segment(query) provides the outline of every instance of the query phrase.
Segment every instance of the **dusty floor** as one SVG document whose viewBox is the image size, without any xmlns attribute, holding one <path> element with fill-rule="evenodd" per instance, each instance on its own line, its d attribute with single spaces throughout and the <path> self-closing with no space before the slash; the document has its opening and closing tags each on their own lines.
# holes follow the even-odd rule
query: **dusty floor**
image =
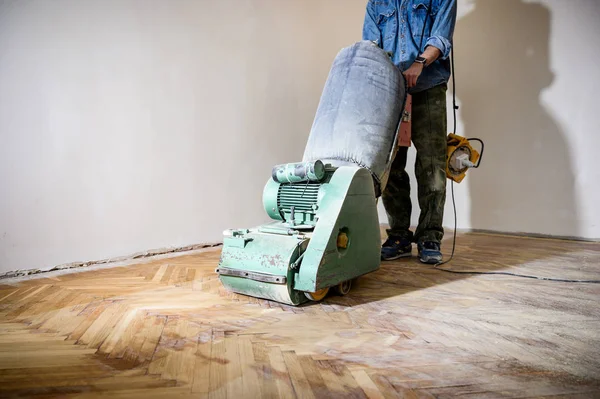
<svg viewBox="0 0 600 399">
<path fill-rule="evenodd" d="M 12 284 L 0 281 L 0 396 L 70 397 L 107 395 L 113 397 L 163 397 L 182 396 L 205 397 L 452 397 L 600 397 L 600 285 L 551 282 L 496 275 L 458 275 L 435 270 L 412 259 L 382 264 L 380 271 L 361 278 L 347 297 L 329 296 L 323 303 L 294 308 L 224 292 L 214 272 L 219 256 L 219 249 L 176 257 L 148 260 L 136 265 L 91 270 L 74 274 L 48 275 Z M 573 279 L 600 279 L 600 244 L 475 234 L 459 236 L 456 260 L 448 267 L 457 270 L 495 270 Z"/>
</svg>

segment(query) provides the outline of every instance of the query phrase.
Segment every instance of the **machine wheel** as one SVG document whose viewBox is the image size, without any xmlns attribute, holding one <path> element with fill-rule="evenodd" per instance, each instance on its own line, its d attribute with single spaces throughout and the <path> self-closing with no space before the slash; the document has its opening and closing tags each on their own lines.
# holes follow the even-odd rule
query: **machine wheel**
<svg viewBox="0 0 600 399">
<path fill-rule="evenodd" d="M 352 285 L 352 280 L 347 280 L 343 282 L 342 282 L 335 287 L 335 291 L 340 295 L 343 296 L 347 294 L 348 294 L 351 289 Z"/>
<path fill-rule="evenodd" d="M 310 300 L 313 301 L 318 302 L 324 299 L 327 294 L 329 290 L 329 287 L 316 291 L 313 293 L 308 292 L 304 292 L 305 296 Z"/>
</svg>

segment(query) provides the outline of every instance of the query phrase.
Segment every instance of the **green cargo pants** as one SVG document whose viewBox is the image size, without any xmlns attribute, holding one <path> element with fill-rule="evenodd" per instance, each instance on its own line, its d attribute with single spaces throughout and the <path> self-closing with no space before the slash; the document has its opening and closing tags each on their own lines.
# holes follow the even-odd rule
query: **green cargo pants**
<svg viewBox="0 0 600 399">
<path fill-rule="evenodd" d="M 418 226 L 414 234 L 409 230 L 410 226 L 412 207 L 410 195 L 410 181 L 406 169 L 408 147 L 401 147 L 398 151 L 392 164 L 387 185 L 382 195 L 383 203 L 387 214 L 390 227 L 388 235 L 405 238 L 415 242 L 432 241 L 440 243 L 444 233 L 442 225 L 446 193 L 446 176 L 445 171 L 447 143 L 446 85 L 441 85 L 412 95 L 412 127 L 411 138 L 417 152 L 415 167 L 415 173 L 418 185 L 418 199 L 421 211 Z"/>
</svg>

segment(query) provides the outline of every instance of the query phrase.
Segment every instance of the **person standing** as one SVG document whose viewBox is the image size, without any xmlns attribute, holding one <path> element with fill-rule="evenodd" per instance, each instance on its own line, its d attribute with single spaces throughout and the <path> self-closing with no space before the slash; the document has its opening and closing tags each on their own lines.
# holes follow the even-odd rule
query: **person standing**
<svg viewBox="0 0 600 399">
<path fill-rule="evenodd" d="M 363 40 L 372 41 L 392 56 L 392 61 L 403 72 L 409 92 L 412 96 L 412 128 L 411 139 L 417 151 L 415 173 L 418 185 L 418 199 L 421 211 L 417 228 L 413 234 L 410 230 L 412 208 L 409 177 L 406 171 L 407 147 L 400 148 L 392 164 L 387 185 L 381 197 L 389 220 L 388 237 L 381 249 L 381 260 L 392 260 L 412 255 L 412 243 L 417 242 L 419 260 L 424 263 L 435 264 L 442 261 L 441 242 L 444 232 L 442 224 L 446 194 L 446 165 L 447 137 L 446 92 L 451 71 L 449 59 L 457 12 L 456 0 L 368 0 L 363 29 Z"/>
</svg>

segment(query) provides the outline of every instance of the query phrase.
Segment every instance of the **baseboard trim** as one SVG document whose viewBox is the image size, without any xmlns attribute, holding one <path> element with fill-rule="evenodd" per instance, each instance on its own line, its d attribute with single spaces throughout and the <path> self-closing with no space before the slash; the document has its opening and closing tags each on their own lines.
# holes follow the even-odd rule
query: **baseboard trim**
<svg viewBox="0 0 600 399">
<path fill-rule="evenodd" d="M 84 262 L 75 262 L 58 265 L 48 269 L 32 269 L 11 271 L 5 272 L 0 274 L 0 280 L 6 279 L 24 277 L 39 274 L 59 271 L 63 271 L 101 265 L 107 265 L 115 263 L 120 263 L 142 259 L 197 250 L 208 248 L 222 246 L 221 242 L 216 243 L 206 243 L 196 244 L 179 247 L 154 249 L 123 256 L 99 260 L 95 260 Z"/>
<path fill-rule="evenodd" d="M 511 236 L 515 237 L 526 238 L 545 239 L 549 239 L 567 241 L 596 242 L 600 242 L 600 238 L 590 238 L 574 236 L 569 236 L 553 235 L 537 233 L 511 232 L 507 232 L 491 230 L 481 229 L 457 229 L 457 232 L 466 233 L 475 233 L 491 235 Z"/>
<path fill-rule="evenodd" d="M 63 271 L 101 265 L 107 265 L 115 263 L 121 263 L 140 259 L 180 253 L 221 246 L 222 242 L 216 243 L 204 243 L 172 248 L 168 248 L 154 249 L 125 256 L 84 262 L 74 262 L 55 266 L 49 269 L 32 269 L 11 271 L 5 272 L 0 274 L 0 280 L 23 277 L 39 274 L 59 271 Z M 567 236 L 551 235 L 536 233 L 510 232 L 482 229 L 463 229 L 459 228 L 456 232 L 464 234 L 481 234 L 503 236 L 508 236 L 535 239 L 546 239 L 574 241 L 600 243 L 600 238 L 591 238 L 572 236 Z M 385 224 L 381 224 L 382 229 L 390 226 Z M 448 232 L 453 230 L 447 228 Z"/>
</svg>

